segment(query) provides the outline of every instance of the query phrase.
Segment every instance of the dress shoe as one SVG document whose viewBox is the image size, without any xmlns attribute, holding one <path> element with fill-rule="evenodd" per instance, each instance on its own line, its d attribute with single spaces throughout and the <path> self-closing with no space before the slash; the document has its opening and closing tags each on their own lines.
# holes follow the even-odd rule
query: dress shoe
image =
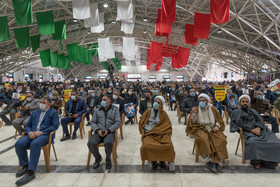
<svg viewBox="0 0 280 187">
<path fill-rule="evenodd" d="M 102 157 L 99 158 L 101 159 L 96 159 L 94 164 L 93 165 L 93 169 L 97 169 L 100 165 L 101 160 L 102 162 Z"/>
<path fill-rule="evenodd" d="M 28 170 L 28 166 L 25 166 L 21 167 L 21 168 L 16 174 L 16 176 L 17 178 L 23 176 Z"/>
<path fill-rule="evenodd" d="M 158 164 L 157 161 L 152 161 L 152 168 L 150 169 L 156 170 L 158 168 Z"/>
<path fill-rule="evenodd" d="M 6 126 L 11 126 L 12 124 L 13 123 L 9 122 L 4 125 Z"/>
<path fill-rule="evenodd" d="M 215 163 L 216 168 L 219 173 L 223 172 L 222 171 L 222 169 L 220 165 L 218 164 L 220 163 Z"/>
<path fill-rule="evenodd" d="M 72 136 L 72 140 L 76 139 L 76 133 L 73 133 Z"/>
<path fill-rule="evenodd" d="M 16 182 L 15 184 L 18 186 L 22 186 L 26 184 L 34 179 L 35 179 L 36 176 L 34 175 L 36 174 L 30 175 L 26 173 L 24 176 L 25 177 L 23 177 L 17 181 Z"/>
<path fill-rule="evenodd" d="M 215 163 L 214 163 L 210 161 L 206 163 L 206 167 L 212 172 L 216 174 L 218 174 L 218 171 L 216 167 Z"/>
<path fill-rule="evenodd" d="M 110 170 L 112 167 L 111 159 L 110 158 L 106 158 L 106 169 Z"/>
<path fill-rule="evenodd" d="M 62 142 L 70 139 L 70 135 L 65 135 L 64 137 L 59 140 Z"/>
<path fill-rule="evenodd" d="M 90 122 L 88 122 L 86 126 L 90 126 Z"/>
<path fill-rule="evenodd" d="M 129 124 L 131 122 L 129 120 L 125 122 L 125 125 Z"/>
<path fill-rule="evenodd" d="M 165 169 L 166 167 L 166 162 L 162 161 L 161 161 L 159 165 L 161 167 L 159 168 Z"/>
</svg>

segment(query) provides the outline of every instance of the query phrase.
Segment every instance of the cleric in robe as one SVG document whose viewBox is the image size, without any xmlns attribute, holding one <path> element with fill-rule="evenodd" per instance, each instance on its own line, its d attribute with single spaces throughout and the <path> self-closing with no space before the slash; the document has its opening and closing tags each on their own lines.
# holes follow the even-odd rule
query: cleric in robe
<svg viewBox="0 0 280 187">
<path fill-rule="evenodd" d="M 280 161 L 280 142 L 273 132 L 268 129 L 259 113 L 254 110 L 249 108 L 251 100 L 250 96 L 246 95 L 242 95 L 239 99 L 239 105 L 242 107 L 232 112 L 230 127 L 230 132 L 239 132 L 239 128 L 242 128 L 244 136 L 245 144 L 245 152 L 244 154 L 245 160 L 251 160 L 251 164 L 255 168 L 265 167 L 274 169 Z"/>
<path fill-rule="evenodd" d="M 159 167 L 166 169 L 166 162 L 169 162 L 169 170 L 174 172 L 175 168 L 174 161 L 175 157 L 175 153 L 172 141 L 171 142 L 172 129 L 172 125 L 170 120 L 167 114 L 163 109 L 163 105 L 165 104 L 165 99 L 161 96 L 156 96 L 153 104 L 153 108 L 146 110 L 140 119 L 139 126 L 139 131 L 142 136 L 142 146 L 140 150 L 141 154 L 142 161 L 148 160 L 148 165 L 150 169 L 155 169 Z M 161 161 L 158 164 L 157 161 Z"/>
<path fill-rule="evenodd" d="M 201 93 L 198 98 L 199 102 L 199 107 L 193 107 L 192 111 L 189 118 L 186 133 L 190 132 L 194 135 L 195 141 L 196 146 L 198 150 L 198 154 L 201 156 L 211 156 L 211 161 L 207 162 L 206 167 L 211 171 L 215 173 L 221 172 L 221 168 L 218 161 L 223 160 L 228 158 L 227 147 L 226 149 L 227 142 L 226 137 L 223 132 L 225 128 L 225 124 L 224 124 L 223 120 L 215 107 L 210 104 L 210 98 L 207 94 Z"/>
</svg>

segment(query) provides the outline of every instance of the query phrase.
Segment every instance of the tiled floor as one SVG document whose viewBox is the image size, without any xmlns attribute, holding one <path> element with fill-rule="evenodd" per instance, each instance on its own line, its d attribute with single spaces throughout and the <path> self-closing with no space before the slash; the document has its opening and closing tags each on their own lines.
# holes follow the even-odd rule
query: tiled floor
<svg viewBox="0 0 280 187">
<path fill-rule="evenodd" d="M 51 152 L 51 173 L 46 173 L 43 156 L 41 155 L 36 175 L 36 179 L 26 186 L 111 186 L 168 186 L 227 186 L 279 186 L 280 182 L 279 174 L 280 170 L 279 166 L 276 170 L 268 170 L 264 169 L 258 170 L 254 170 L 249 164 L 243 165 L 241 162 L 241 147 L 237 156 L 234 154 L 239 134 L 229 133 L 229 126 L 227 125 L 225 133 L 227 137 L 229 158 L 223 168 L 223 173 L 218 175 L 213 174 L 205 168 L 206 161 L 199 157 L 199 163 L 195 163 L 192 152 L 193 144 L 193 140 L 185 135 L 185 126 L 178 123 L 175 111 L 169 111 L 165 108 L 173 124 L 173 134 L 172 138 L 176 154 L 175 162 L 176 168 L 175 174 L 159 170 L 151 172 L 141 166 L 140 152 L 141 140 L 137 125 L 127 125 L 124 129 L 124 139 L 118 138 L 118 159 L 118 170 L 113 169 L 109 172 L 105 171 L 105 162 L 102 160 L 102 165 L 98 170 L 93 170 L 92 165 L 95 159 L 91 158 L 91 165 L 89 170 L 86 169 L 87 157 L 88 152 L 87 145 L 87 133 L 89 129 L 86 125 L 86 135 L 83 140 L 79 137 L 75 140 L 71 140 L 64 142 L 60 142 L 62 131 L 61 126 L 56 133 L 55 146 L 58 158 L 58 162 L 54 160 L 53 152 Z M 18 163 L 14 148 L 15 141 L 13 137 L 15 131 L 13 127 L 3 126 L 0 130 L 0 186 L 14 186 L 16 181 L 15 174 Z M 101 154 L 105 157 L 104 148 L 100 148 Z"/>
</svg>

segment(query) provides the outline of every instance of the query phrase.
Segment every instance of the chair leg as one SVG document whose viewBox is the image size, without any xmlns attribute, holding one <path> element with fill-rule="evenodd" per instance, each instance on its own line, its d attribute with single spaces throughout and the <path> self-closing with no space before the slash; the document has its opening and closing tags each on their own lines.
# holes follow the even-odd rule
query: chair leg
<svg viewBox="0 0 280 187">
<path fill-rule="evenodd" d="M 89 150 L 88 154 L 87 165 L 87 169 L 89 169 L 90 162 L 91 158 L 91 152 Z"/>
<path fill-rule="evenodd" d="M 2 126 L 3 122 L 1 120 L 0 123 L 0 129 Z"/>
<path fill-rule="evenodd" d="M 123 139 L 123 123 L 120 127 L 120 131 L 121 139 Z"/>
<path fill-rule="evenodd" d="M 196 144 L 195 148 L 196 152 L 195 158 L 195 162 L 198 162 L 199 158 L 199 154 L 198 147 Z"/>
<path fill-rule="evenodd" d="M 47 173 L 48 172 L 50 171 L 50 154 L 48 146 L 50 145 L 47 145 L 43 147 L 44 156 Z"/>
<path fill-rule="evenodd" d="M 235 155 L 237 155 L 238 150 L 240 142 L 241 141 L 239 137 L 236 149 Z"/>
<path fill-rule="evenodd" d="M 57 157 L 54 145 L 53 143 L 52 146 L 55 158 L 56 162 L 58 160 Z"/>
<path fill-rule="evenodd" d="M 145 164 L 145 160 L 143 160 L 142 162 L 142 166 L 143 168 Z"/>
<path fill-rule="evenodd" d="M 245 164 L 246 164 L 246 161 L 244 155 L 245 149 L 245 145 L 244 140 L 241 140 L 242 148 L 242 163 Z"/>
<path fill-rule="evenodd" d="M 226 118 L 226 124 L 229 124 L 229 115 L 227 111 Z"/>
<path fill-rule="evenodd" d="M 18 131 L 17 133 L 17 129 L 15 132 L 14 139 L 16 139 L 17 135 Z"/>
<path fill-rule="evenodd" d="M 72 135 L 72 125 L 70 125 L 70 135 Z"/>
<path fill-rule="evenodd" d="M 195 148 L 195 142 L 194 142 L 192 154 L 194 154 Z"/>
<path fill-rule="evenodd" d="M 114 154 L 112 154 L 115 167 L 115 168 L 119 167 L 117 165 L 117 156 L 116 149 L 116 145 L 113 146 L 113 150 L 112 153 Z"/>
<path fill-rule="evenodd" d="M 79 129 L 80 132 L 80 136 L 82 140 L 83 138 L 83 130 L 81 126 Z"/>
</svg>

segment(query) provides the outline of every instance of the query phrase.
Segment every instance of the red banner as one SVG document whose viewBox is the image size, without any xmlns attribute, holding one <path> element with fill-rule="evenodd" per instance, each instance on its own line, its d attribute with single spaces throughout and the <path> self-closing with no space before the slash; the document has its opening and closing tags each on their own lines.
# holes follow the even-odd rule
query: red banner
<svg viewBox="0 0 280 187">
<path fill-rule="evenodd" d="M 210 1 L 211 17 L 211 21 L 212 23 L 221 24 L 225 23 L 229 21 L 230 21 L 230 9 L 229 0 L 212 0 Z"/>
<path fill-rule="evenodd" d="M 209 35 L 211 22 L 210 21 L 210 14 L 204 14 L 195 12 L 195 22 L 194 37 L 197 38 L 204 39 L 208 39 Z"/>
<path fill-rule="evenodd" d="M 172 56 L 172 67 L 175 68 L 181 68 L 187 65 L 189 57 L 190 51 L 190 49 L 188 48 L 179 47 L 178 52 L 178 53 Z"/>
<path fill-rule="evenodd" d="M 187 43 L 193 45 L 197 45 L 198 39 L 199 38 L 195 38 L 194 35 L 194 25 L 190 24 L 186 24 L 185 35 L 184 39 L 184 43 Z"/>
</svg>

